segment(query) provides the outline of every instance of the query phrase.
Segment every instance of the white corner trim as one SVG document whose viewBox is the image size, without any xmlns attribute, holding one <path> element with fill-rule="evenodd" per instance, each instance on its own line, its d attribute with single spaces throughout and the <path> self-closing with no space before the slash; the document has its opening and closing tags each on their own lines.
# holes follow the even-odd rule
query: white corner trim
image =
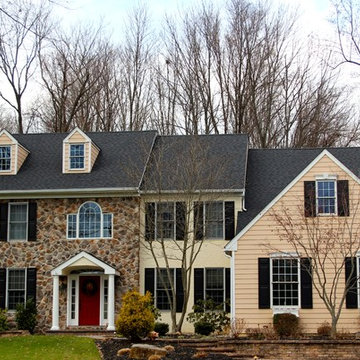
<svg viewBox="0 0 360 360">
<path fill-rule="evenodd" d="M 63 270 L 70 266 L 77 261 L 82 258 L 84 258 L 92 262 L 104 270 L 104 274 L 113 275 L 119 275 L 118 271 L 92 255 L 84 251 L 83 251 L 72 257 L 57 267 L 52 270 L 51 273 L 52 276 L 59 276 L 63 275 Z"/>
<path fill-rule="evenodd" d="M 359 184 L 360 184 L 360 179 L 353 173 L 342 163 L 333 155 L 329 151 L 325 149 L 288 184 L 264 209 L 254 218 L 224 247 L 224 251 L 237 251 L 237 242 L 256 222 L 262 218 L 264 214 L 288 192 L 310 169 L 324 157 L 326 156 L 328 157 L 345 172 Z"/>
</svg>

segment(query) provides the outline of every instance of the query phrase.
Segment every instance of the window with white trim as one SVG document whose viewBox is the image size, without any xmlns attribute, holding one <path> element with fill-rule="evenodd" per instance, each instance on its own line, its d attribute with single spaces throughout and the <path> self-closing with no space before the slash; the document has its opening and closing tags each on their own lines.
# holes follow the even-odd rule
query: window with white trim
<svg viewBox="0 0 360 360">
<path fill-rule="evenodd" d="M 9 241 L 16 240 L 27 240 L 28 220 L 28 203 L 9 203 L 9 214 L 8 218 L 9 226 L 9 231 L 8 233 Z"/>
<path fill-rule="evenodd" d="M 11 170 L 11 146 L 0 146 L 0 171 L 7 171 Z"/>
<path fill-rule="evenodd" d="M 322 215 L 332 215 L 337 214 L 337 208 L 336 185 L 336 180 L 316 180 L 316 204 L 317 214 Z"/>
<path fill-rule="evenodd" d="M 224 238 L 224 202 L 205 202 L 204 205 L 204 216 L 205 234 L 205 238 Z"/>
<path fill-rule="evenodd" d="M 287 306 L 298 307 L 300 303 L 299 301 L 300 285 L 300 266 L 299 259 L 295 258 L 290 258 L 282 257 L 280 258 L 271 258 L 271 283 L 272 305 L 273 307 L 282 306 Z"/>
<path fill-rule="evenodd" d="M 25 304 L 26 298 L 26 273 L 25 269 L 8 269 L 7 276 L 7 308 L 10 310 L 16 310 L 17 304 Z"/>
<path fill-rule="evenodd" d="M 112 232 L 113 214 L 109 213 L 103 213 L 101 207 L 97 203 L 93 202 L 86 202 L 80 206 L 77 214 L 68 214 L 67 219 L 67 238 L 71 239 L 78 238 L 112 238 Z"/>
<path fill-rule="evenodd" d="M 85 163 L 85 148 L 84 144 L 70 144 L 70 159 L 69 157 L 70 163 L 70 168 L 71 170 L 84 169 Z"/>
</svg>

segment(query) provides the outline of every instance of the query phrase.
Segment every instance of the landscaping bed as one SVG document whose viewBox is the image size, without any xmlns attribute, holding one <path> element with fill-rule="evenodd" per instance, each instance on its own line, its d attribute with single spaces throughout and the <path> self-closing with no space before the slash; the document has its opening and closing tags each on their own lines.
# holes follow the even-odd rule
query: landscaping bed
<svg viewBox="0 0 360 360">
<path fill-rule="evenodd" d="M 117 355 L 118 350 L 125 348 L 130 348 L 132 344 L 131 342 L 123 339 L 111 338 L 113 339 L 97 340 L 97 344 L 101 351 L 103 355 L 103 360 L 127 360 L 129 359 L 128 355 L 118 356 Z M 192 358 L 197 352 L 196 347 L 196 343 L 193 344 L 193 346 L 183 346 L 172 341 L 160 340 L 162 341 L 149 341 L 141 342 L 161 347 L 168 345 L 174 346 L 175 350 L 176 351 L 168 353 L 164 359 L 169 360 L 188 360 Z M 230 357 L 222 354 L 208 354 L 205 356 L 201 356 L 201 359 L 206 360 L 230 360 Z"/>
</svg>

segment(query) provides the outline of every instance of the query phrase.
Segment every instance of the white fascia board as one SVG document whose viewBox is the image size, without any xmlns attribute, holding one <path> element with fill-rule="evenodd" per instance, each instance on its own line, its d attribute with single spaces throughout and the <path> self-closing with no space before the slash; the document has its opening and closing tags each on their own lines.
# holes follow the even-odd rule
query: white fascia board
<svg viewBox="0 0 360 360">
<path fill-rule="evenodd" d="M 190 193 L 192 193 L 196 194 L 201 193 L 206 194 L 217 193 L 221 193 L 232 194 L 230 193 L 239 194 L 243 194 L 245 193 L 245 189 L 203 189 L 201 190 L 196 190 Z M 187 190 L 160 190 L 162 191 L 156 190 L 140 190 L 139 193 L 145 195 L 150 194 L 148 195 L 161 194 L 186 194 L 190 192 Z"/>
<path fill-rule="evenodd" d="M 58 275 L 59 276 L 63 275 L 63 270 L 64 270 L 68 267 L 69 267 L 77 261 L 83 258 L 84 258 L 88 260 L 103 269 L 105 274 L 119 275 L 118 271 L 107 264 L 88 253 L 84 251 L 82 251 L 68 260 L 63 263 L 52 270 L 51 273 L 52 276 Z"/>
<path fill-rule="evenodd" d="M 106 197 L 113 196 L 139 196 L 138 188 L 102 188 L 68 189 L 56 189 L 34 190 L 0 190 L 0 199 L 19 198 L 65 198 L 87 197 L 106 196 Z"/>
<path fill-rule="evenodd" d="M 81 128 L 75 127 L 66 137 L 63 141 L 64 142 L 68 142 L 70 138 L 75 132 L 79 132 L 85 139 L 86 141 L 91 143 L 91 139 L 80 129 Z"/>
<path fill-rule="evenodd" d="M 11 138 L 10 139 L 13 143 L 14 144 L 18 144 L 18 142 L 6 129 L 2 129 L 0 132 L 0 136 L 2 136 L 4 133 L 7 137 Z"/>
<path fill-rule="evenodd" d="M 333 155 L 327 150 L 323 150 L 316 158 L 287 185 L 267 206 L 249 223 L 224 247 L 224 251 L 237 251 L 237 242 L 257 221 L 261 219 L 264 214 L 279 200 L 288 192 L 290 188 L 291 188 L 317 163 L 325 156 L 327 156 L 338 166 L 358 183 L 360 184 L 360 179 L 354 174 L 342 163 Z"/>
</svg>

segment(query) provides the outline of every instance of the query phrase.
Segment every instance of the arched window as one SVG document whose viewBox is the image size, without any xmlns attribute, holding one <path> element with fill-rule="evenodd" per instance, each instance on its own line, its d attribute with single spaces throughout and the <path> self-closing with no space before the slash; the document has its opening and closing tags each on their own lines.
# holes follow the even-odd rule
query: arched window
<svg viewBox="0 0 360 360">
<path fill-rule="evenodd" d="M 103 213 L 101 207 L 97 203 L 93 202 L 86 202 L 81 205 L 77 214 L 69 214 L 67 218 L 67 238 L 112 238 L 112 214 L 107 213 Z"/>
</svg>

